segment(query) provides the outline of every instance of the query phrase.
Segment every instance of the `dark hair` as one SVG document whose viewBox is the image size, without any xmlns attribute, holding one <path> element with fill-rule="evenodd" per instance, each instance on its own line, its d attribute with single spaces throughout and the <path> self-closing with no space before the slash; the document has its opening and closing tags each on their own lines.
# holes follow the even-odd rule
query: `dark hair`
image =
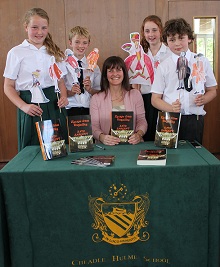
<svg viewBox="0 0 220 267">
<path fill-rule="evenodd" d="M 122 82 L 122 86 L 125 90 L 129 91 L 130 89 L 128 73 L 125 63 L 123 59 L 117 56 L 111 56 L 106 59 L 103 64 L 101 78 L 101 91 L 105 91 L 107 95 L 107 92 L 109 88 L 109 82 L 107 78 L 107 70 L 110 69 L 117 68 L 121 68 L 123 71 L 124 77 Z"/>
<path fill-rule="evenodd" d="M 158 27 L 160 31 L 161 37 L 161 43 L 162 41 L 162 35 L 163 27 L 161 19 L 157 16 L 155 15 L 151 15 L 147 17 L 143 20 L 141 28 L 141 39 L 140 43 L 142 46 L 145 53 L 147 53 L 150 46 L 148 42 L 147 42 L 145 37 L 144 34 L 144 27 L 146 23 L 146 22 L 150 21 L 155 23 Z"/>
<path fill-rule="evenodd" d="M 176 18 L 178 19 L 173 19 L 169 20 L 166 22 L 164 27 L 162 36 L 163 40 L 163 42 L 167 44 L 167 37 L 176 35 L 177 34 L 180 36 L 187 35 L 189 39 L 193 41 L 194 39 L 194 34 L 192 29 L 189 23 L 187 23 L 185 19 L 181 18 Z"/>
</svg>

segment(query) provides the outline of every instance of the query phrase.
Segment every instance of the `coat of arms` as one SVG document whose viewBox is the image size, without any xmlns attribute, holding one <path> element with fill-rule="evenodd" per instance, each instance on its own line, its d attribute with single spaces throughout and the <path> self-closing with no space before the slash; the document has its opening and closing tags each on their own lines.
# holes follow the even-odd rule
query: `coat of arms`
<svg viewBox="0 0 220 267">
<path fill-rule="evenodd" d="M 94 242 L 99 242 L 104 241 L 113 245 L 120 245 L 126 243 L 133 243 L 137 241 L 146 241 L 150 239 L 150 234 L 145 230 L 149 223 L 145 218 L 149 208 L 150 204 L 148 193 L 141 195 L 135 195 L 135 193 L 128 194 L 126 186 L 124 184 L 120 184 L 120 186 L 113 184 L 109 190 L 109 195 L 103 195 L 99 197 L 93 197 L 89 196 L 89 208 L 95 222 L 92 225 L 93 229 L 101 231 L 101 236 L 99 235 L 100 233 L 95 233 L 92 238 Z"/>
</svg>

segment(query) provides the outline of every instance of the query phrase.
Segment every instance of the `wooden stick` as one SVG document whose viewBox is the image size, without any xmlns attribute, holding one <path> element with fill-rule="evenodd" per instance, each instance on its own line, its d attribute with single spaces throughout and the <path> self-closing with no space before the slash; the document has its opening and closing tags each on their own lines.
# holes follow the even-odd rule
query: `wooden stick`
<svg viewBox="0 0 220 267">
<path fill-rule="evenodd" d="M 40 118 L 42 122 L 42 115 L 40 115 Z M 38 103 L 39 108 L 40 106 L 40 104 Z"/>
<path fill-rule="evenodd" d="M 57 98 L 59 101 L 59 95 L 57 91 Z M 60 107 L 59 109 L 61 114 L 61 112 L 62 112 Z"/>
</svg>

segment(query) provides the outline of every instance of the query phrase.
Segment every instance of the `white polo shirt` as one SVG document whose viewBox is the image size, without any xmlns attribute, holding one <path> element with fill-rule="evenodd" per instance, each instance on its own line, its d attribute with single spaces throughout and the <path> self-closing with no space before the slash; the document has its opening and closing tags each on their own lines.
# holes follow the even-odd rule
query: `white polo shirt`
<svg viewBox="0 0 220 267">
<path fill-rule="evenodd" d="M 156 55 L 154 57 L 152 54 L 149 48 L 147 54 L 151 60 L 154 71 L 154 75 L 155 75 L 157 68 L 161 62 L 162 62 L 171 55 L 171 51 L 170 50 L 167 46 L 162 43 L 160 48 Z M 141 87 L 140 89 L 142 94 L 147 94 L 151 92 L 151 86 L 147 85 L 141 85 Z"/>
<path fill-rule="evenodd" d="M 151 93 L 161 94 L 164 101 L 171 104 L 178 99 L 180 99 L 181 105 L 181 113 L 184 115 L 189 115 L 193 114 L 198 115 L 205 115 L 204 105 L 199 107 L 195 105 L 194 101 L 197 95 L 195 93 L 197 89 L 194 88 L 189 92 L 184 89 L 177 90 L 179 83 L 178 75 L 177 70 L 177 64 L 178 56 L 173 53 L 169 57 L 159 65 L 156 74 L 154 78 L 154 82 L 151 89 Z M 203 63 L 205 75 L 205 81 L 202 83 L 205 91 L 205 87 L 209 87 L 216 86 L 217 84 L 216 80 L 213 73 L 211 66 L 207 58 L 203 56 L 200 59 Z M 192 72 L 192 67 L 193 63 L 196 63 L 196 60 L 193 56 L 197 55 L 189 50 L 186 53 L 186 57 L 188 61 L 188 65 Z"/>
<path fill-rule="evenodd" d="M 80 107 L 89 108 L 90 104 L 90 102 L 91 94 L 90 94 L 85 90 L 84 89 L 84 93 L 79 95 L 77 94 L 73 95 L 75 96 L 68 97 L 69 104 L 66 107 L 66 109 L 69 109 L 73 107 Z M 84 73 L 84 79 L 86 75 L 89 75 L 90 76 L 91 84 L 92 89 L 94 89 L 98 91 L 100 90 L 100 86 L 101 74 L 99 67 L 97 66 L 94 70 L 94 72 L 88 71 L 83 71 Z M 67 73 L 64 78 L 65 83 L 67 90 L 71 90 L 74 81 L 72 76 L 69 70 L 67 68 Z M 81 60 L 82 68 L 85 68 L 85 70 L 88 66 L 86 57 L 84 56 Z M 78 61 L 78 57 L 77 59 L 73 54 L 73 56 L 77 62 Z M 65 63 L 68 64 L 70 63 Z"/>
<path fill-rule="evenodd" d="M 40 71 L 39 81 L 43 89 L 44 88 L 49 87 L 54 85 L 54 81 L 50 77 L 49 73 L 50 61 L 51 56 L 47 53 L 45 45 L 39 49 L 37 48 L 26 40 L 24 40 L 21 44 L 17 46 L 12 48 L 8 53 L 6 61 L 6 64 L 3 76 L 10 79 L 15 80 L 15 87 L 17 91 L 28 90 L 32 87 L 33 81 L 32 72 Z M 62 71 L 64 76 L 66 74 L 66 70 L 65 63 L 64 62 L 60 63 L 57 63 L 59 67 Z"/>
</svg>

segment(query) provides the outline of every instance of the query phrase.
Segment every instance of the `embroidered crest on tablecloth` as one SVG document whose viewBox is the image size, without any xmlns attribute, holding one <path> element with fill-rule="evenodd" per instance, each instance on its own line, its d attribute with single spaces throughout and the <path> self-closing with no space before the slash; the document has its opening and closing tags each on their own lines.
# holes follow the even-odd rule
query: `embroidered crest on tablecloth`
<svg viewBox="0 0 220 267">
<path fill-rule="evenodd" d="M 101 237 L 99 232 L 93 234 L 92 239 L 95 242 L 100 242 L 104 241 L 113 245 L 120 245 L 126 243 L 133 243 L 139 241 L 148 241 L 151 235 L 145 230 L 149 223 L 145 218 L 149 208 L 150 202 L 148 193 L 141 195 L 135 195 L 135 191 L 129 194 L 127 188 L 123 183 L 118 186 L 116 184 L 112 184 L 109 189 L 109 195 L 102 195 L 99 197 L 93 197 L 89 196 L 89 208 L 95 222 L 92 224 L 92 228 L 101 232 Z"/>
</svg>

